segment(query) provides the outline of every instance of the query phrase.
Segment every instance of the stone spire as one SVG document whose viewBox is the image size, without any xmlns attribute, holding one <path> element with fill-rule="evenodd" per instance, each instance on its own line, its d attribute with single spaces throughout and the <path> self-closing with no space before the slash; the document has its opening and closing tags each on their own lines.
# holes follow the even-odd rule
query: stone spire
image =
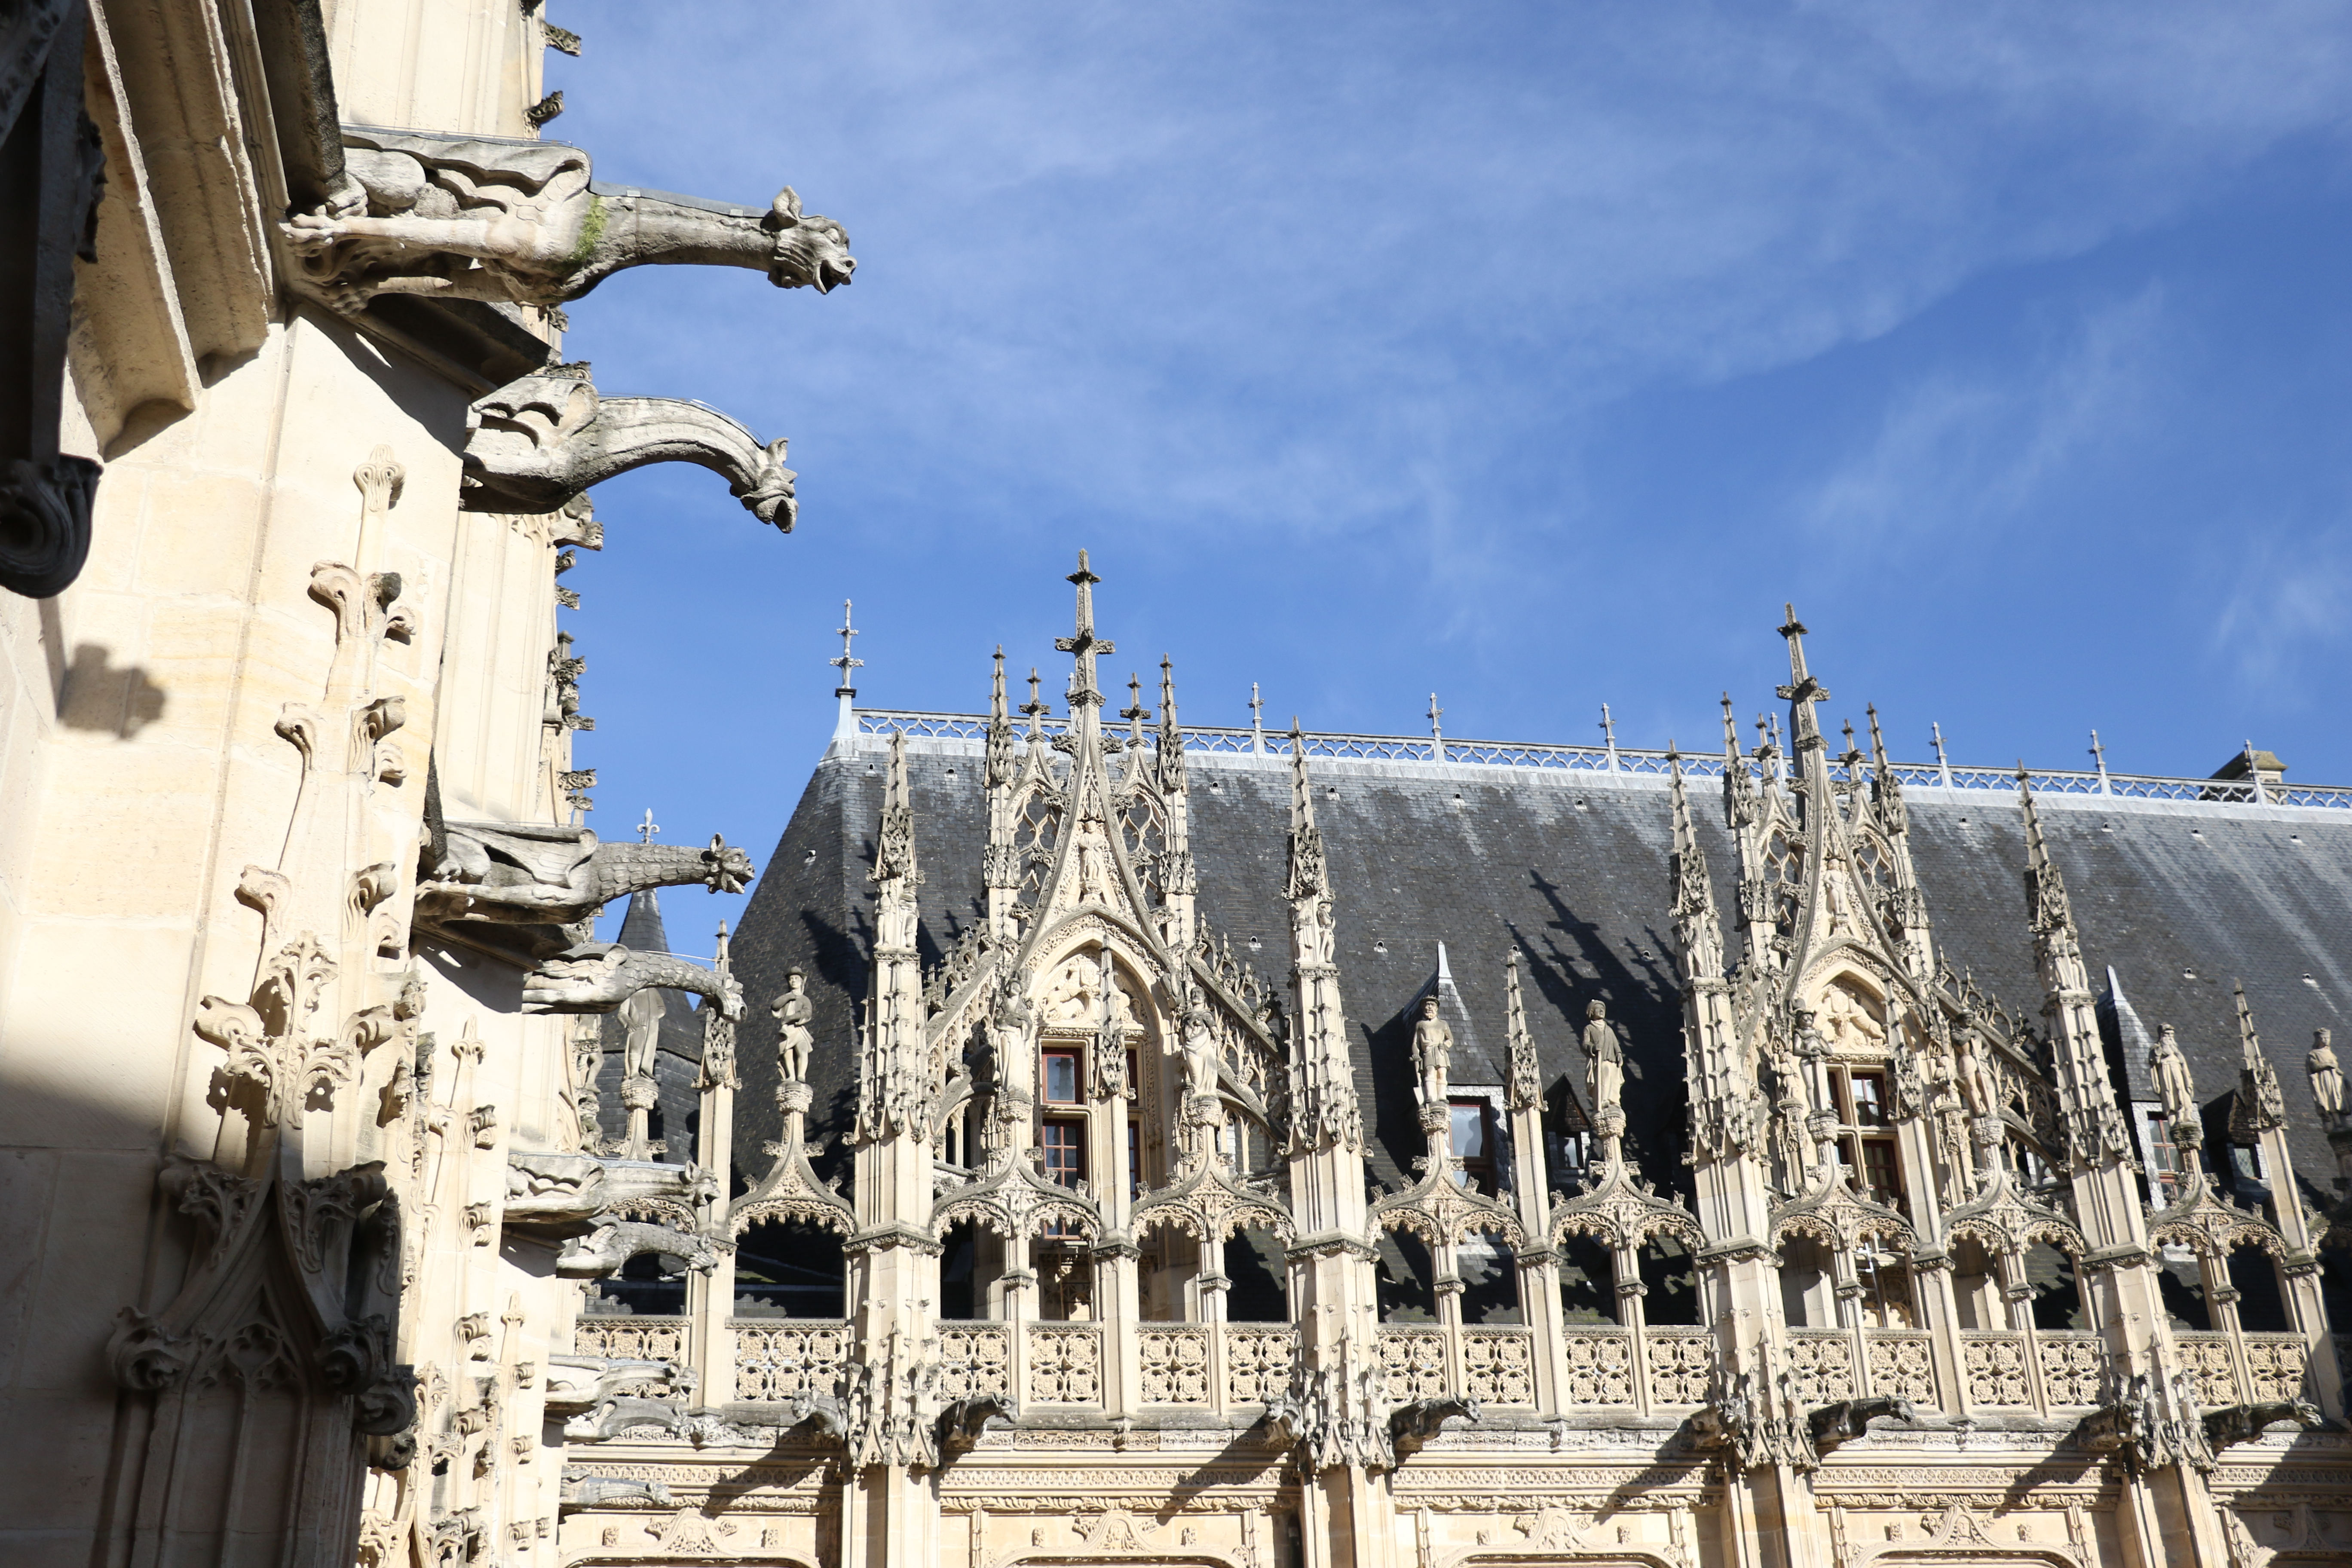
<svg viewBox="0 0 2352 1568">
<path fill-rule="evenodd" d="M 854 682 L 854 671 L 866 662 L 852 656 L 853 640 L 859 633 L 852 625 L 852 601 L 845 598 L 844 604 L 844 624 L 835 633 L 843 638 L 842 654 L 828 662 L 840 672 L 835 693 L 838 705 L 835 741 L 855 737 L 854 703 L 857 694 Z"/>
<path fill-rule="evenodd" d="M 1196 898 L 1199 881 L 1189 839 L 1189 788 L 1181 731 L 1178 721 L 1171 660 L 1164 656 L 1161 665 L 1160 723 L 1154 774 L 1165 814 L 1165 835 L 1160 868 L 1160 891 L 1167 913 L 1163 935 L 1169 950 L 1180 959 L 1191 952 L 1197 936 Z"/>
<path fill-rule="evenodd" d="M 1801 754 L 1823 750 L 1824 743 L 1813 709 L 1816 704 L 1829 700 L 1832 694 L 1811 676 L 1807 668 L 1802 640 L 1809 629 L 1796 617 L 1792 604 L 1785 605 L 1787 622 L 1778 629 L 1787 641 L 1791 673 L 1790 682 L 1776 689 L 1776 695 L 1790 703 L 1791 749 Z"/>
<path fill-rule="evenodd" d="M 1674 931 L 1685 996 L 1685 1049 L 1695 1155 L 1727 1158 L 1745 1148 L 1753 1134 L 1753 1114 L 1736 1065 L 1738 1035 L 1725 972 L 1726 957 L 1708 868 L 1690 811 L 1679 753 L 1670 742 L 1669 751 Z"/>
<path fill-rule="evenodd" d="M 1542 1086 L 1539 1064 L 1527 1020 L 1521 987 L 1519 959 L 1516 948 L 1507 955 L 1505 984 L 1507 1046 L 1508 1081 L 1507 1089 L 1509 1109 L 1514 1111 L 1541 1110 Z"/>
<path fill-rule="evenodd" d="M 903 731 L 893 731 L 875 863 L 867 879 L 876 888 L 874 970 L 856 1131 L 866 1142 L 898 1137 L 928 1140 L 930 1106 L 939 1087 L 929 1081 L 924 1049 L 922 980 L 917 946 L 919 872 Z"/>
<path fill-rule="evenodd" d="M 2027 852 L 2024 886 L 2035 959 L 2044 991 L 2043 1016 L 2066 1129 L 2068 1173 L 2074 1184 L 2075 1210 L 2093 1246 L 2146 1247 L 2146 1228 L 2133 1175 L 2132 1140 L 2116 1101 L 2095 1020 L 2094 997 L 2076 932 L 2063 874 L 2050 854 L 2025 770 L 2020 763 L 2018 780 Z"/>
<path fill-rule="evenodd" d="M 1295 718 L 1291 731 L 1291 820 L 1285 895 L 1290 903 L 1296 1006 L 1291 1023 L 1293 1071 L 1297 1085 L 1293 1135 L 1307 1150 L 1360 1151 L 1363 1126 L 1348 1052 L 1334 953 L 1333 909 L 1324 840 L 1316 821 L 1303 735 Z"/>
</svg>

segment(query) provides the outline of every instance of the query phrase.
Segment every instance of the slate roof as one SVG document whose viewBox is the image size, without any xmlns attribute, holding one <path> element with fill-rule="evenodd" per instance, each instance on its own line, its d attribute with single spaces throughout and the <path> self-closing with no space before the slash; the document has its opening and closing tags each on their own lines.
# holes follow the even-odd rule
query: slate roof
<svg viewBox="0 0 2352 1568">
<path fill-rule="evenodd" d="M 1573 1121 L 1583 1062 L 1574 1045 L 1587 1001 L 1603 998 L 1627 1041 L 1629 1144 L 1662 1188 L 1687 1185 L 1680 1156 L 1685 1110 L 1679 1005 L 1670 949 L 1667 794 L 1662 778 L 1475 765 L 1315 759 L 1309 765 L 1333 872 L 1339 973 L 1379 1179 L 1396 1184 L 1419 1150 L 1407 1057 L 1412 1012 L 1432 984 L 1442 941 L 1458 998 L 1445 997 L 1457 1033 L 1456 1085 L 1503 1083 L 1505 953 L 1520 952 L 1528 1016 L 1549 1087 L 1555 1127 Z M 2307 1201 L 2327 1204 L 2335 1173 L 2302 1066 L 2315 1027 L 2342 1028 L 2352 993 L 2352 813 L 2275 806 L 2053 795 L 2038 799 L 2053 855 L 2065 874 L 2095 981 L 2111 967 L 2123 993 L 2102 1006 L 2121 1089 L 2147 1099 L 2145 1070 L 2124 1047 L 2173 1023 L 2206 1096 L 2226 1110 L 2240 1061 L 2231 980 L 2242 979 L 2288 1102 L 2294 1153 Z M 754 893 L 732 952 L 751 1006 L 741 1033 L 739 1151 L 778 1136 L 770 1000 L 793 963 L 807 970 L 816 1009 L 811 1137 L 840 1132 L 855 1105 L 856 1008 L 866 995 L 872 903 L 867 876 L 881 805 L 887 738 L 839 739 L 818 765 Z M 1914 853 L 1943 955 L 2011 1008 L 2039 1017 L 2042 998 L 2026 930 L 2021 813 L 2012 794 L 1915 787 L 1908 790 Z M 1188 759 L 1201 919 L 1272 981 L 1286 977 L 1286 851 L 1289 763 L 1281 757 L 1192 753 Z M 932 962 L 980 912 L 984 815 L 978 742 L 910 737 L 908 748 L 926 959 Z M 1732 909 L 1735 863 L 1712 781 L 1692 781 L 1693 805 L 1722 909 Z"/>
</svg>

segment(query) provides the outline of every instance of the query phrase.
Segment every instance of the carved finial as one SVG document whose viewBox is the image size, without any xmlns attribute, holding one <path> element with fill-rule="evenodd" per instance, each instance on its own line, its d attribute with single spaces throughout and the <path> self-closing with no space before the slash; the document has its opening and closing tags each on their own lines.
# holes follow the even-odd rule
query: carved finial
<svg viewBox="0 0 2352 1568">
<path fill-rule="evenodd" d="M 1791 704 L 1792 740 L 1801 751 L 1820 739 L 1812 705 L 1829 700 L 1832 694 L 1811 677 L 1806 665 L 1802 639 L 1809 630 L 1796 616 L 1792 604 L 1786 605 L 1787 622 L 1778 629 L 1788 642 L 1790 668 L 1790 682 L 1776 689 L 1776 695 Z"/>
<path fill-rule="evenodd" d="M 1129 721 L 1132 734 L 1137 744 L 1140 745 L 1142 723 L 1150 718 L 1152 710 L 1141 703 L 1139 677 L 1131 671 L 1129 684 L 1130 691 L 1130 705 L 1121 710 L 1119 716 Z"/>
<path fill-rule="evenodd" d="M 2024 879 L 2033 929 L 2037 934 L 2072 932 L 2071 910 L 2062 873 L 2051 858 L 2032 796 L 2029 774 L 2021 760 L 2016 773 L 2024 822 L 2028 862 Z"/>
<path fill-rule="evenodd" d="M 1252 712 L 1252 729 L 1253 732 L 1252 750 L 1254 753 L 1262 753 L 1264 750 L 1263 738 L 1262 711 L 1264 704 L 1260 690 L 1259 683 L 1253 681 L 1252 686 L 1252 696 L 1248 705 Z"/>
<path fill-rule="evenodd" d="M 1029 719 L 1029 734 L 1034 738 L 1038 734 L 1041 718 L 1050 712 L 1050 706 L 1042 701 L 1040 696 L 1041 679 L 1037 668 L 1034 666 L 1027 679 L 1030 690 L 1029 701 L 1019 710 Z"/>
<path fill-rule="evenodd" d="M 1161 663 L 1160 702 L 1160 729 L 1158 750 L 1159 774 L 1161 787 L 1168 790 L 1180 790 L 1183 787 L 1184 771 L 1182 733 L 1179 723 L 1173 686 L 1172 659 L 1164 654 Z"/>
<path fill-rule="evenodd" d="M 1866 704 L 1866 713 L 1871 739 L 1871 748 L 1874 763 L 1882 777 L 1888 773 L 1889 765 L 1878 716 L 1874 704 Z"/>
<path fill-rule="evenodd" d="M 648 806 L 638 827 L 641 843 L 650 843 L 654 836 L 663 831 L 662 827 L 654 822 L 652 810 Z"/>
<path fill-rule="evenodd" d="M 1055 649 L 1075 654 L 1070 696 L 1073 710 L 1097 704 L 1102 700 L 1096 683 L 1096 657 L 1116 651 L 1116 644 L 1096 637 L 1091 589 L 1102 580 L 1091 572 L 1087 550 L 1079 550 L 1078 570 L 1066 577 L 1076 588 L 1076 630 L 1071 637 L 1056 639 Z"/>
<path fill-rule="evenodd" d="M 1603 702 L 1601 706 L 1601 716 L 1599 727 L 1602 730 L 1608 759 L 1608 771 L 1616 772 L 1620 767 L 1613 729 L 1613 719 L 1609 703 Z"/>
<path fill-rule="evenodd" d="M 844 626 L 836 630 L 843 640 L 842 655 L 827 662 L 841 671 L 840 681 L 835 692 L 836 697 L 854 697 L 856 693 L 852 681 L 851 671 L 863 666 L 864 661 L 852 656 L 852 643 L 855 637 L 861 634 L 852 625 L 852 601 L 845 598 L 844 604 Z"/>
</svg>

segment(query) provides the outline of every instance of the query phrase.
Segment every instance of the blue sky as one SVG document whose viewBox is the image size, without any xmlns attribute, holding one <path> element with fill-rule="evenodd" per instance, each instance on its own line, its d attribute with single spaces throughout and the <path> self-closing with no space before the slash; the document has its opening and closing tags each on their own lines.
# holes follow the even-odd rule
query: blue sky
<svg viewBox="0 0 2352 1568">
<path fill-rule="evenodd" d="M 1250 682 L 1311 728 L 1415 732 L 1433 689 L 1460 737 L 1591 742 L 1605 700 L 1627 745 L 1714 744 L 1719 691 L 1752 714 L 1780 674 L 1780 605 L 1796 601 L 1836 721 L 1875 700 L 1898 755 L 1919 758 L 1939 721 L 1957 761 L 2081 766 L 2095 725 L 2119 771 L 2207 773 L 2251 736 L 2305 779 L 2352 783 L 2344 675 L 2352 618 L 2352 4 L 1410 5 L 710 5 L 677 8 L 551 0 L 550 18 L 585 36 L 583 58 L 548 58 L 567 110 L 547 133 L 589 148 L 600 179 L 762 203 L 784 182 L 850 230 L 859 279 L 830 297 L 775 290 L 752 271 L 641 268 L 572 306 L 568 356 L 593 360 L 603 390 L 698 397 L 793 446 L 803 521 L 790 538 L 760 526 L 698 468 L 641 469 L 596 491 L 608 548 L 572 573 L 600 832 L 618 834 L 649 805 L 674 838 L 723 832 L 765 856 L 830 732 L 840 600 L 856 600 L 863 702 L 970 710 L 984 702 L 990 650 L 1055 674 L 1076 549 L 1092 549 L 1118 674 L 1173 656 L 1187 719 L 1244 723 Z M 739 900 L 672 900 L 675 946 Z"/>
</svg>

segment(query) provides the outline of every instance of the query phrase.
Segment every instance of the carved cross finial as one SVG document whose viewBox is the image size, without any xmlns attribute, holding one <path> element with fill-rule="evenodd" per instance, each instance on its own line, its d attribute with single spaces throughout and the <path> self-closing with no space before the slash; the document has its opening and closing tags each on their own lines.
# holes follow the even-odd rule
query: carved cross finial
<svg viewBox="0 0 2352 1568">
<path fill-rule="evenodd" d="M 646 811 L 642 821 L 638 826 L 641 842 L 649 843 L 654 836 L 663 831 L 662 827 L 654 822 L 654 815 L 649 806 Z"/>
<path fill-rule="evenodd" d="M 1049 711 L 1049 705 L 1043 703 L 1040 698 L 1041 677 L 1034 666 L 1027 679 L 1030 690 L 1030 700 L 1019 710 L 1033 720 L 1032 727 L 1034 731 L 1035 720 Z"/>
<path fill-rule="evenodd" d="M 1819 738 L 1812 705 L 1830 699 L 1831 693 L 1809 675 L 1801 639 L 1809 629 L 1796 617 L 1792 604 L 1786 605 L 1787 621 L 1778 629 L 1788 642 L 1791 674 L 1790 682 L 1776 689 L 1776 695 L 1791 703 L 1791 717 L 1797 743 L 1801 749 L 1809 738 Z"/>
<path fill-rule="evenodd" d="M 854 697 L 856 693 L 852 683 L 851 671 L 863 666 L 864 660 L 852 657 L 853 637 L 860 634 L 852 624 L 852 601 L 845 598 L 844 626 L 836 630 L 843 640 L 842 655 L 827 662 L 841 671 L 840 681 L 835 693 L 836 697 Z"/>
<path fill-rule="evenodd" d="M 1101 581 L 1090 569 L 1087 550 L 1079 551 L 1078 569 L 1066 579 L 1076 586 L 1076 635 L 1056 640 L 1055 649 L 1076 655 L 1069 698 L 1074 709 L 1100 703 L 1101 698 L 1096 684 L 1096 656 L 1116 652 L 1115 643 L 1096 637 L 1091 588 Z"/>
<path fill-rule="evenodd" d="M 1151 717 L 1151 710 L 1141 703 L 1139 677 L 1131 671 L 1129 684 L 1130 691 L 1130 705 L 1120 711 L 1119 717 L 1129 720 L 1139 733 L 1140 724 Z"/>
<path fill-rule="evenodd" d="M 1252 712 L 1252 729 L 1253 732 L 1251 749 L 1254 753 L 1263 753 L 1264 748 L 1262 712 L 1264 704 L 1260 692 L 1259 683 L 1253 681 L 1252 686 L 1252 696 L 1248 705 Z"/>
</svg>

